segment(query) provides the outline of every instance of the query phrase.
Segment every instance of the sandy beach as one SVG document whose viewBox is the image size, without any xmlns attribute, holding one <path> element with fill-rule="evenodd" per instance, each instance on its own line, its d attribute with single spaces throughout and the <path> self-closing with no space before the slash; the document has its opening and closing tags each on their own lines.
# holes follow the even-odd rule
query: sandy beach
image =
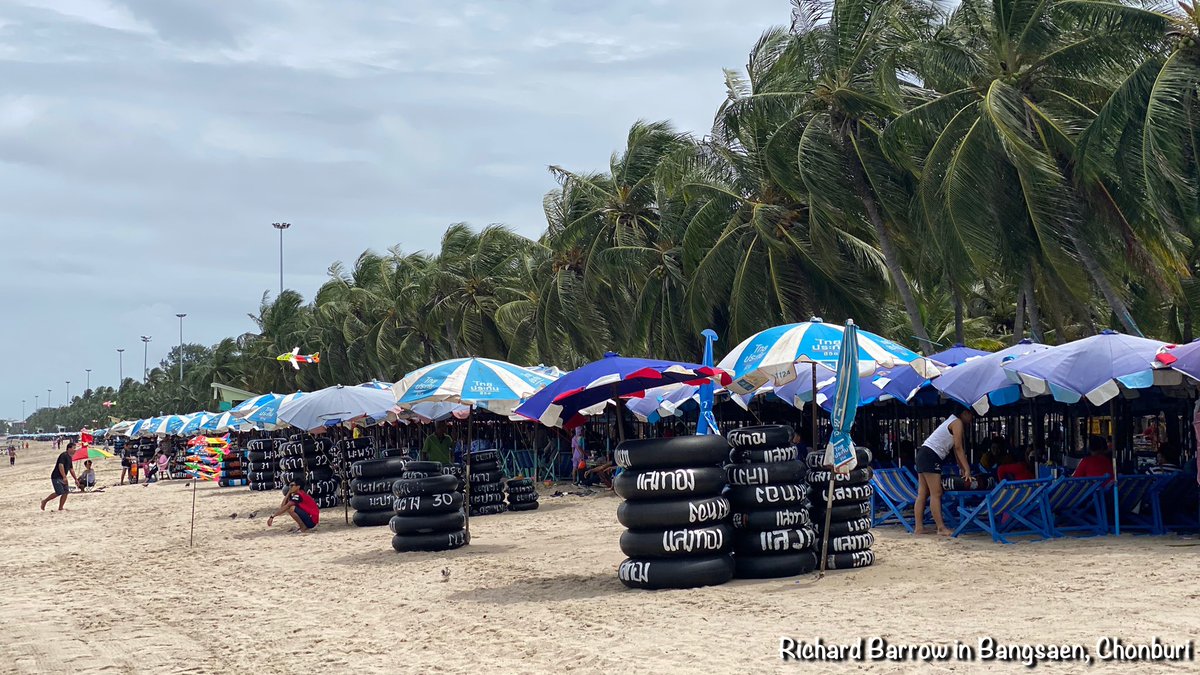
<svg viewBox="0 0 1200 675">
<path fill-rule="evenodd" d="M 1073 643 L 1094 649 L 1098 637 L 1183 642 L 1200 632 L 1194 574 L 1198 542 L 1173 536 L 1076 539 L 1003 546 L 978 537 L 960 540 L 908 536 L 896 528 L 876 529 L 878 563 L 869 569 L 795 580 L 737 581 L 714 588 L 655 592 L 627 590 L 617 580 L 619 526 L 614 514 L 619 499 L 610 495 L 544 497 L 541 510 L 472 519 L 473 544 L 457 551 L 434 554 L 395 554 L 386 528 L 360 529 L 344 524 L 341 509 L 323 512 L 320 528 L 307 536 L 286 535 L 286 523 L 265 527 L 278 496 L 203 483 L 198 490 L 194 547 L 187 546 L 192 490 L 183 482 L 111 487 L 99 494 L 71 495 L 65 513 L 38 511 L 38 500 L 49 492 L 53 448 L 40 443 L 20 454 L 16 468 L 0 465 L 0 673 L 84 672 L 283 673 L 320 672 L 638 672 L 853 671 L 1016 672 L 1022 665 L 996 662 L 785 664 L 779 660 L 780 636 L 837 643 L 880 635 L 894 644 L 962 641 L 973 646 L 984 635 L 1005 643 Z M 100 486 L 117 483 L 119 462 L 97 462 Z M 1195 663 L 1137 664 L 1139 671 L 1194 671 Z M 1081 666 L 1062 663 L 1053 670 L 1072 673 Z"/>
</svg>

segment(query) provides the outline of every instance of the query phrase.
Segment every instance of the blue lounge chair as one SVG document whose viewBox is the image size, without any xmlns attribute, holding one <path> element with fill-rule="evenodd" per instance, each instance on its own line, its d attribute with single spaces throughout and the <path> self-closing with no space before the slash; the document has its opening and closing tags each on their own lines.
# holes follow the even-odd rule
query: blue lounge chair
<svg viewBox="0 0 1200 675">
<path fill-rule="evenodd" d="M 1144 531 L 1153 535 L 1161 535 L 1167 533 L 1163 520 L 1160 497 L 1162 490 L 1175 478 L 1174 473 L 1160 475 L 1118 475 L 1117 480 L 1117 508 L 1114 517 L 1114 529 L 1118 535 L 1122 529 Z M 1112 497 L 1111 484 L 1106 492 L 1108 497 Z"/>
<path fill-rule="evenodd" d="M 959 506 L 960 522 L 952 534 L 956 537 L 965 532 L 980 531 L 989 533 L 995 542 L 1012 543 L 1005 536 L 1020 535 L 1033 535 L 1049 539 L 1053 534 L 1046 500 L 1042 498 L 1044 490 L 1051 484 L 1050 478 L 1016 481 L 1004 480 L 983 498 L 982 502 L 972 508 Z"/>
<path fill-rule="evenodd" d="M 895 522 L 899 523 L 910 533 L 914 531 L 915 518 L 912 514 L 916 501 L 918 490 L 917 477 L 906 467 L 890 469 L 875 469 L 871 482 L 874 487 L 871 510 L 873 527 Z"/>
<path fill-rule="evenodd" d="M 512 464 L 511 469 L 508 475 L 513 476 L 519 475 L 530 478 L 536 479 L 533 450 L 515 450 L 512 454 Z"/>
<path fill-rule="evenodd" d="M 1064 477 L 1056 479 L 1043 493 L 1051 519 L 1052 530 L 1055 536 L 1064 536 L 1068 532 L 1083 532 L 1090 536 L 1097 536 L 1107 534 L 1109 526 L 1103 495 L 1107 478 L 1102 477 Z"/>
</svg>

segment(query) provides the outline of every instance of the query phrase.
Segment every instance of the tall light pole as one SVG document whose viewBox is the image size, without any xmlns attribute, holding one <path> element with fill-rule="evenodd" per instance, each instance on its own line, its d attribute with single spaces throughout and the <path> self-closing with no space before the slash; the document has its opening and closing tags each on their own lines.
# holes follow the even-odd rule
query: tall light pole
<svg viewBox="0 0 1200 675">
<path fill-rule="evenodd" d="M 292 224 L 285 222 L 276 222 L 271 225 L 280 232 L 280 295 L 282 295 L 284 289 L 283 274 L 283 236 L 284 230 L 288 229 Z"/>
<path fill-rule="evenodd" d="M 151 336 L 140 336 L 144 344 L 144 384 L 148 384 L 148 345 L 152 338 Z"/>
<path fill-rule="evenodd" d="M 35 414 L 38 409 L 39 411 L 39 405 L 40 395 L 35 395 Z"/>
<path fill-rule="evenodd" d="M 90 372 L 93 370 L 89 368 L 90 369 L 85 369 L 86 375 L 85 396 L 90 387 Z"/>
<path fill-rule="evenodd" d="M 47 390 L 47 408 L 51 407 L 51 401 L 50 403 L 51 394 L 51 390 L 49 387 Z"/>
<path fill-rule="evenodd" d="M 69 389 L 70 381 L 65 381 L 65 392 L 64 405 L 69 405 L 70 403 Z"/>
<path fill-rule="evenodd" d="M 116 350 L 119 356 L 119 380 L 117 390 L 119 392 L 123 384 L 123 352 L 126 350 L 123 348 L 117 348 Z"/>
<path fill-rule="evenodd" d="M 22 401 L 22 421 L 24 421 L 26 417 L 25 410 L 26 401 L 24 398 Z"/>
<path fill-rule="evenodd" d="M 188 315 L 185 313 L 177 313 L 176 315 L 179 319 L 180 326 L 179 351 L 178 355 L 179 363 L 179 380 L 182 384 L 183 376 L 183 319 Z"/>
</svg>

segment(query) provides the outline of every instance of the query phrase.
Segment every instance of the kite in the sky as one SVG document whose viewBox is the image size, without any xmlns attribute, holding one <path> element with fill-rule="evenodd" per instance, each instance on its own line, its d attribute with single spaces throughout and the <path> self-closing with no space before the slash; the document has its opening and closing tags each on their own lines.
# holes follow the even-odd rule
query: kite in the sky
<svg viewBox="0 0 1200 675">
<path fill-rule="evenodd" d="M 300 355 L 298 346 L 288 353 L 282 354 L 276 357 L 276 361 L 290 362 L 295 370 L 300 370 L 300 364 L 317 364 L 320 362 L 319 351 L 310 355 Z"/>
</svg>

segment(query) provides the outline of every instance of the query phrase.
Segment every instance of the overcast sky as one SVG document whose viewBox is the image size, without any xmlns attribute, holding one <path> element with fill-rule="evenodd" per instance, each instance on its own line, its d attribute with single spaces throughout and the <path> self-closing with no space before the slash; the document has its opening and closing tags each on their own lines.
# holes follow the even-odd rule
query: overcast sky
<svg viewBox="0 0 1200 675">
<path fill-rule="evenodd" d="M 17 418 L 37 402 L 62 405 L 66 386 L 79 395 L 90 367 L 92 386 L 117 383 L 118 347 L 125 348 L 125 375 L 141 374 L 143 352 L 139 335 L 152 335 L 148 361 L 155 364 L 179 339 L 178 312 L 186 312 L 184 340 L 209 344 L 254 328 L 246 316 L 257 309 L 262 292 L 278 290 L 278 238 L 270 223 L 287 220 L 285 284 L 311 297 L 334 260 L 351 261 L 366 248 L 435 249 L 446 224 L 502 222 L 531 237 L 543 231 L 542 196 L 554 186 L 547 165 L 601 170 L 635 119 L 671 119 L 682 129 L 705 133 L 724 92 L 722 67 L 743 68 L 748 51 L 764 28 L 789 20 L 788 0 L 536 0 L 473 2 L 444 0 L 5 0 L 0 3 L 0 278 L 0 418 Z"/>
</svg>

